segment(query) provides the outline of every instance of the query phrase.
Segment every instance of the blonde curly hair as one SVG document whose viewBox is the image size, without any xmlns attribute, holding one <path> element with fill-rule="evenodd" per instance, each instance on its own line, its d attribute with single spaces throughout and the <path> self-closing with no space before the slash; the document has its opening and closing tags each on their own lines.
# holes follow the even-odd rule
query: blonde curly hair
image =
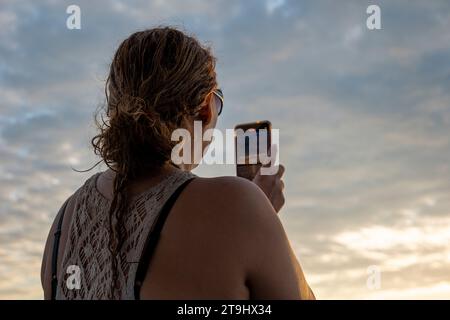
<svg viewBox="0 0 450 320">
<path fill-rule="evenodd" d="M 98 121 L 99 112 L 95 115 L 99 133 L 93 137 L 91 142 L 95 153 L 100 156 L 107 166 L 115 171 L 114 194 L 109 211 L 110 244 L 109 248 L 112 255 L 114 280 L 111 290 L 111 298 L 114 298 L 114 290 L 117 283 L 117 268 L 115 264 L 121 243 L 121 217 L 127 206 L 127 183 L 144 171 L 149 172 L 153 169 L 160 167 L 169 160 L 175 142 L 171 142 L 172 131 L 180 127 L 186 117 L 196 114 L 209 93 L 216 88 L 215 59 L 208 47 L 204 47 L 193 37 L 171 27 L 159 27 L 134 33 L 122 42 L 116 52 L 111 65 L 105 88 L 106 102 L 101 111 L 101 121 Z"/>
</svg>

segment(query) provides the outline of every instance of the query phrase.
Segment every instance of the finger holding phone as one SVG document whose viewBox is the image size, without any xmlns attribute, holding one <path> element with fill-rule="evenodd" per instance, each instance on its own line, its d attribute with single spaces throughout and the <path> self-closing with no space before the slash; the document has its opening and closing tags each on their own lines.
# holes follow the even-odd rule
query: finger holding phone
<svg viewBox="0 0 450 320">
<path fill-rule="evenodd" d="M 269 199 L 276 212 L 280 211 L 284 204 L 285 200 L 283 192 L 285 183 L 281 180 L 285 170 L 284 166 L 280 165 L 273 170 L 274 174 L 264 174 L 261 169 L 262 168 L 275 165 L 272 162 L 267 165 L 263 165 L 260 158 L 261 155 L 260 148 L 266 147 L 265 154 L 272 159 L 276 159 L 276 145 L 272 145 L 271 132 L 272 127 L 270 121 L 257 121 L 255 122 L 242 124 L 235 126 L 236 169 L 237 175 L 252 181 L 259 186 Z"/>
</svg>

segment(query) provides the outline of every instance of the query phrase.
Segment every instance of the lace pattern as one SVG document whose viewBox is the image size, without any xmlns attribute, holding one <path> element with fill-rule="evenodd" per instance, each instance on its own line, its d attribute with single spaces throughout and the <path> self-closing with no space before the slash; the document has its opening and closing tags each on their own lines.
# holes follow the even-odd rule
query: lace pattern
<svg viewBox="0 0 450 320">
<path fill-rule="evenodd" d="M 109 299 L 112 282 L 112 258 L 108 248 L 109 241 L 108 212 L 110 201 L 101 194 L 96 187 L 97 173 L 89 178 L 77 192 L 74 212 L 70 224 L 68 238 L 66 243 L 61 267 L 59 271 L 56 299 Z M 131 202 L 124 216 L 123 235 L 123 243 L 118 255 L 117 267 L 118 271 L 118 285 L 114 294 L 115 299 L 134 299 L 134 282 L 135 276 L 145 243 L 164 204 L 174 191 L 184 182 L 195 175 L 191 173 L 177 170 L 159 183 L 141 194 Z M 70 289 L 66 282 L 71 275 L 65 272 L 70 265 L 74 265 L 80 268 L 80 289 Z"/>
</svg>

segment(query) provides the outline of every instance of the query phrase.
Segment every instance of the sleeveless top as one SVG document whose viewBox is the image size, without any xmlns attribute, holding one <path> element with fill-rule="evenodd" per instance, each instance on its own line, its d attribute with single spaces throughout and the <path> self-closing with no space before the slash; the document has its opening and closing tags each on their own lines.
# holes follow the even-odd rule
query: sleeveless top
<svg viewBox="0 0 450 320">
<path fill-rule="evenodd" d="M 55 273 L 55 290 L 53 294 L 56 299 L 110 299 L 112 283 L 112 257 L 108 248 L 110 236 L 108 215 L 110 200 L 104 197 L 98 190 L 96 186 L 97 179 L 101 172 L 90 177 L 76 193 L 75 205 L 70 224 L 61 265 Z M 175 193 L 195 177 L 192 173 L 179 170 L 175 170 L 158 183 L 132 199 L 123 215 L 122 237 L 123 241 L 117 256 L 117 281 L 113 298 L 129 300 L 136 298 L 136 276 L 139 271 L 143 280 L 142 270 L 138 270 L 141 259 L 145 258 L 148 240 L 155 228 L 160 230 L 162 226 L 158 226 L 158 217 L 165 204 L 176 200 Z M 56 252 L 59 241 L 55 232 Z M 68 281 L 76 281 L 69 285 Z M 79 276 L 74 280 L 73 275 Z"/>
</svg>

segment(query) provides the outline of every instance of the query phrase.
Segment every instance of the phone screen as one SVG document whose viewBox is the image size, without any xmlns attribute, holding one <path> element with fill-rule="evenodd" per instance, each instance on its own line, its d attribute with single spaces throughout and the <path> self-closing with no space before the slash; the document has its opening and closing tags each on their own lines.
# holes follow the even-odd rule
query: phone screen
<svg viewBox="0 0 450 320">
<path fill-rule="evenodd" d="M 235 127 L 235 141 L 236 163 L 236 168 L 237 176 L 252 180 L 259 170 L 262 164 L 261 156 L 270 156 L 271 138 L 271 125 L 269 121 L 258 121 L 252 123 L 240 124 Z"/>
</svg>

